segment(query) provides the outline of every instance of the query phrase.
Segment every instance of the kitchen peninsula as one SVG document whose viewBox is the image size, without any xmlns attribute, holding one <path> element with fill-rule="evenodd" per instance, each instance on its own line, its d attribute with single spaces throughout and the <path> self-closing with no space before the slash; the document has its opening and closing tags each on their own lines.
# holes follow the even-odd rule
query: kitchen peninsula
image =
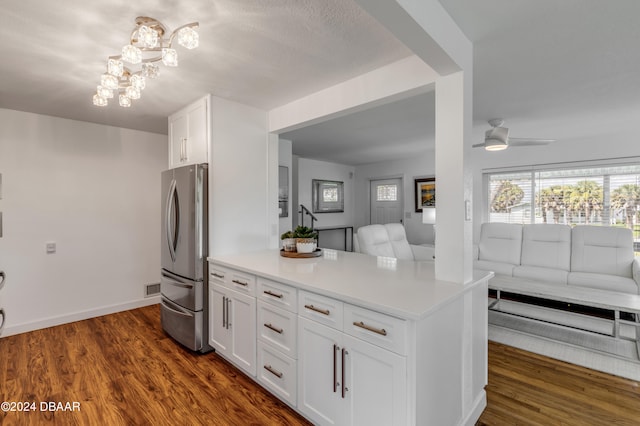
<svg viewBox="0 0 640 426">
<path fill-rule="evenodd" d="M 248 253 L 214 256 L 210 258 L 210 343 L 218 353 L 258 381 L 262 385 L 316 424 L 454 425 L 459 424 L 473 425 L 486 405 L 485 387 L 487 378 L 487 283 L 492 273 L 476 273 L 470 283 L 460 284 L 434 280 L 434 263 L 430 261 L 414 262 L 325 249 L 320 257 L 305 259 L 283 258 L 276 249 Z"/>
</svg>

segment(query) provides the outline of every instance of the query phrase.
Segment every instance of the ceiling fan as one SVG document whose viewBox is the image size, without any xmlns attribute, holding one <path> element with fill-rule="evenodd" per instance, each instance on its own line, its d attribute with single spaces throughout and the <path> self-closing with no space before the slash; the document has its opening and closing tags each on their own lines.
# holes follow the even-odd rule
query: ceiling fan
<svg viewBox="0 0 640 426">
<path fill-rule="evenodd" d="M 476 144 L 472 145 L 472 147 L 483 147 L 488 151 L 496 151 L 503 150 L 510 146 L 514 147 L 543 145 L 555 142 L 554 139 L 519 138 L 509 137 L 509 128 L 503 127 L 504 119 L 492 119 L 487 122 L 492 128 L 486 131 L 484 143 Z"/>
</svg>

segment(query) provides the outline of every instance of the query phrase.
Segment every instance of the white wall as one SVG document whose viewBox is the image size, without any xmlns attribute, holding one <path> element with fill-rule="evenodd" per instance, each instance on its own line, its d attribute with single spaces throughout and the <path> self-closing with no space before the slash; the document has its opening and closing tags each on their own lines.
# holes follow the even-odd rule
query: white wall
<svg viewBox="0 0 640 426">
<path fill-rule="evenodd" d="M 2 194 L 0 209 L 3 213 L 4 236 L 0 240 L 0 268 L 6 271 L 7 279 L 3 297 L 7 316 L 7 326 L 3 336 L 159 302 L 156 298 L 144 299 L 143 284 L 159 282 L 160 258 L 160 172 L 167 168 L 167 136 L 8 110 L 0 108 L 0 172 L 2 176 Z M 46 254 L 45 243 L 50 241 L 57 243 L 57 253 Z"/>
<path fill-rule="evenodd" d="M 482 177 L 484 170 L 489 169 L 560 163 L 601 160 L 640 156 L 640 145 L 637 141 L 637 135 L 618 133 L 613 129 L 608 129 L 601 134 L 593 134 L 581 135 L 575 139 L 560 140 L 550 145 L 535 147 L 508 148 L 507 150 L 495 152 L 487 152 L 482 149 L 474 149 L 472 153 L 473 185 L 474 241 L 479 241 L 480 224 L 487 220 L 487 205 L 484 196 Z M 576 129 L 576 133 L 580 133 L 580 129 Z"/>
<path fill-rule="evenodd" d="M 293 220 L 294 210 L 292 185 L 293 171 L 292 164 L 293 166 L 292 149 L 292 142 L 288 140 L 280 139 L 278 145 L 278 165 L 281 166 L 287 167 L 288 177 L 288 191 L 289 196 L 287 212 L 287 217 L 279 217 L 279 229 L 278 234 L 280 235 L 285 232 L 293 229 Z"/>
<path fill-rule="evenodd" d="M 425 151 L 421 156 L 413 157 L 409 159 L 389 161 L 359 166 L 356 167 L 354 188 L 355 196 L 355 208 L 354 227 L 360 227 L 370 223 L 370 183 L 371 179 L 402 177 L 404 187 L 403 196 L 404 206 L 403 210 L 404 222 L 407 238 L 411 244 L 433 243 L 433 226 L 422 224 L 422 218 L 421 213 L 415 213 L 415 185 L 414 178 L 431 177 L 435 175 L 435 165 L 434 150 Z"/>
<path fill-rule="evenodd" d="M 300 215 L 296 213 L 299 209 L 300 203 L 313 212 L 312 197 L 312 180 L 316 179 L 340 181 L 344 183 L 344 213 L 314 213 L 318 220 L 313 225 L 318 228 L 336 226 L 352 226 L 354 219 L 354 188 L 353 184 L 355 167 L 346 165 L 296 157 L 297 167 L 297 189 L 298 203 L 294 209 L 294 214 L 297 214 L 297 224 L 300 224 Z M 320 246 L 325 248 L 344 249 L 344 231 L 324 231 L 319 239 Z M 304 221 L 305 226 L 311 226 L 311 218 L 305 214 Z"/>
<path fill-rule="evenodd" d="M 277 178 L 277 145 L 270 149 L 269 136 L 267 129 L 267 115 L 265 111 L 213 96 L 212 101 L 212 140 L 210 150 L 209 189 L 209 256 L 214 255 L 253 251 L 277 246 L 274 238 L 278 231 L 277 196 L 277 182 L 270 181 Z"/>
</svg>

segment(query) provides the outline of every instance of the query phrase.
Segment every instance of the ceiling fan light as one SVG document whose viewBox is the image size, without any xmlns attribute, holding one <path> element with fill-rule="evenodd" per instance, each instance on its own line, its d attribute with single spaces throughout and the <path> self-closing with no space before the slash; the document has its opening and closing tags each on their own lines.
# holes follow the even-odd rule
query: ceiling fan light
<svg viewBox="0 0 640 426">
<path fill-rule="evenodd" d="M 122 53 L 121 55 L 123 60 L 132 64 L 139 64 L 142 60 L 142 51 L 135 46 L 130 44 L 126 45 L 122 48 Z"/>
<path fill-rule="evenodd" d="M 175 49 L 169 48 L 163 48 L 162 51 L 162 61 L 164 65 L 174 67 L 178 66 L 178 57 L 177 52 Z"/>
<path fill-rule="evenodd" d="M 498 151 L 506 149 L 508 146 L 506 142 L 502 140 L 489 138 L 490 139 L 485 139 L 485 150 L 490 151 Z"/>
<path fill-rule="evenodd" d="M 191 27 L 184 27 L 178 31 L 178 43 L 182 46 L 188 49 L 192 49 L 198 47 L 199 43 L 199 36 L 197 32 Z"/>
</svg>

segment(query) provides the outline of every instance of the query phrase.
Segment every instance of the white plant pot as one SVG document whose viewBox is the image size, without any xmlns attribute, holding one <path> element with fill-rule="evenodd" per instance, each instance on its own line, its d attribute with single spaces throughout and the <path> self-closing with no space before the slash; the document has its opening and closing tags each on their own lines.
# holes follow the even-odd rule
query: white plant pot
<svg viewBox="0 0 640 426">
<path fill-rule="evenodd" d="M 311 253 L 316 250 L 317 244 L 314 240 L 314 242 L 297 242 L 296 244 L 297 252 L 300 253 Z"/>
</svg>

